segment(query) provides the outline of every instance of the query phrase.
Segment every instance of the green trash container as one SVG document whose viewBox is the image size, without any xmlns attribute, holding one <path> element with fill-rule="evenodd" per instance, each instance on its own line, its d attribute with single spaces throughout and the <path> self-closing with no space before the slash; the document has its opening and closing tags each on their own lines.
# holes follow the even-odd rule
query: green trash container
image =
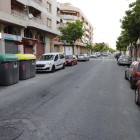
<svg viewBox="0 0 140 140">
<path fill-rule="evenodd" d="M 16 55 L 12 54 L 0 54 L 0 85 L 5 86 L 6 86 L 20 82 L 19 81 L 19 59 Z"/>
<path fill-rule="evenodd" d="M 30 78 L 35 77 L 36 73 L 36 59 L 35 55 L 31 54 L 15 54 L 19 59 L 20 60 L 19 63 L 19 79 L 21 80 L 25 80 Z"/>
</svg>

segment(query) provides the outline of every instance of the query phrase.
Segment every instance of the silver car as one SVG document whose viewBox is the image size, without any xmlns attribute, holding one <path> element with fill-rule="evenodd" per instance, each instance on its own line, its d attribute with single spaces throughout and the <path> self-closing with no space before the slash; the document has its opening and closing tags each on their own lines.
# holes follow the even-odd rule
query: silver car
<svg viewBox="0 0 140 140">
<path fill-rule="evenodd" d="M 89 56 L 92 58 L 97 58 L 97 54 L 95 53 L 93 53 Z"/>
<path fill-rule="evenodd" d="M 121 55 L 117 62 L 119 65 L 122 64 L 130 65 L 132 62 L 132 60 L 130 56 L 125 55 Z"/>
<path fill-rule="evenodd" d="M 78 56 L 78 61 L 83 61 L 81 60 L 88 61 L 89 61 L 89 56 L 86 54 L 81 54 L 79 55 Z"/>
</svg>

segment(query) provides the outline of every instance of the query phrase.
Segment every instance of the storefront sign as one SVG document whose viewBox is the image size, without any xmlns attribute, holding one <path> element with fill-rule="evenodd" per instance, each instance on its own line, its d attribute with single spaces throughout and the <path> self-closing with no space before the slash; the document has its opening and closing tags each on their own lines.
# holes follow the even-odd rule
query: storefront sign
<svg viewBox="0 0 140 140">
<path fill-rule="evenodd" d="M 4 34 L 4 39 L 10 40 L 21 41 L 21 37 L 19 36 L 14 35 L 10 34 Z"/>
</svg>

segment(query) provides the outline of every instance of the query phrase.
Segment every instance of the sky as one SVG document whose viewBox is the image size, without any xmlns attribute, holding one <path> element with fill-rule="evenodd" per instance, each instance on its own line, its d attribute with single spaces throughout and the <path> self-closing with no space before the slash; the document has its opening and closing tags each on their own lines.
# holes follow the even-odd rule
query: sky
<svg viewBox="0 0 140 140">
<path fill-rule="evenodd" d="M 120 19 L 122 19 L 125 15 L 125 11 L 129 9 L 129 4 L 136 1 L 137 0 L 57 0 L 57 2 L 64 3 L 68 2 L 72 4 L 73 6 L 78 7 L 82 11 L 94 28 L 93 34 L 93 43 L 97 43 L 104 42 L 109 44 L 111 48 L 116 49 L 116 41 L 119 36 L 121 32 L 121 30 L 120 25 L 121 27 Z"/>
</svg>

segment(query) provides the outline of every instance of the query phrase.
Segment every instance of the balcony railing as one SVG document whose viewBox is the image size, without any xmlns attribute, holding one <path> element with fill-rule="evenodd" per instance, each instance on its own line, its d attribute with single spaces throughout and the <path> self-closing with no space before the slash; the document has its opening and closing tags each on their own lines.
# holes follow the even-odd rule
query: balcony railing
<svg viewBox="0 0 140 140">
<path fill-rule="evenodd" d="M 41 6 L 42 6 L 42 4 L 40 0 L 32 0 L 35 2 Z"/>
<path fill-rule="evenodd" d="M 89 25 L 88 27 L 85 23 L 85 27 L 88 31 L 89 29 Z"/>
<path fill-rule="evenodd" d="M 87 36 L 85 40 L 89 41 L 89 38 L 88 40 Z"/>
<path fill-rule="evenodd" d="M 11 14 L 17 17 L 24 19 L 26 18 L 26 15 L 25 15 L 13 10 L 11 10 Z"/>
<path fill-rule="evenodd" d="M 90 34 L 86 31 L 85 33 L 88 35 Z"/>
<path fill-rule="evenodd" d="M 64 18 L 73 19 L 77 20 L 79 18 L 77 16 L 67 15 L 60 15 L 60 18 Z"/>
<path fill-rule="evenodd" d="M 59 26 L 60 27 L 66 27 L 69 26 L 64 23 L 60 23 Z"/>
<path fill-rule="evenodd" d="M 42 23 L 42 20 L 38 18 L 34 17 L 32 19 L 37 22 Z"/>
</svg>

